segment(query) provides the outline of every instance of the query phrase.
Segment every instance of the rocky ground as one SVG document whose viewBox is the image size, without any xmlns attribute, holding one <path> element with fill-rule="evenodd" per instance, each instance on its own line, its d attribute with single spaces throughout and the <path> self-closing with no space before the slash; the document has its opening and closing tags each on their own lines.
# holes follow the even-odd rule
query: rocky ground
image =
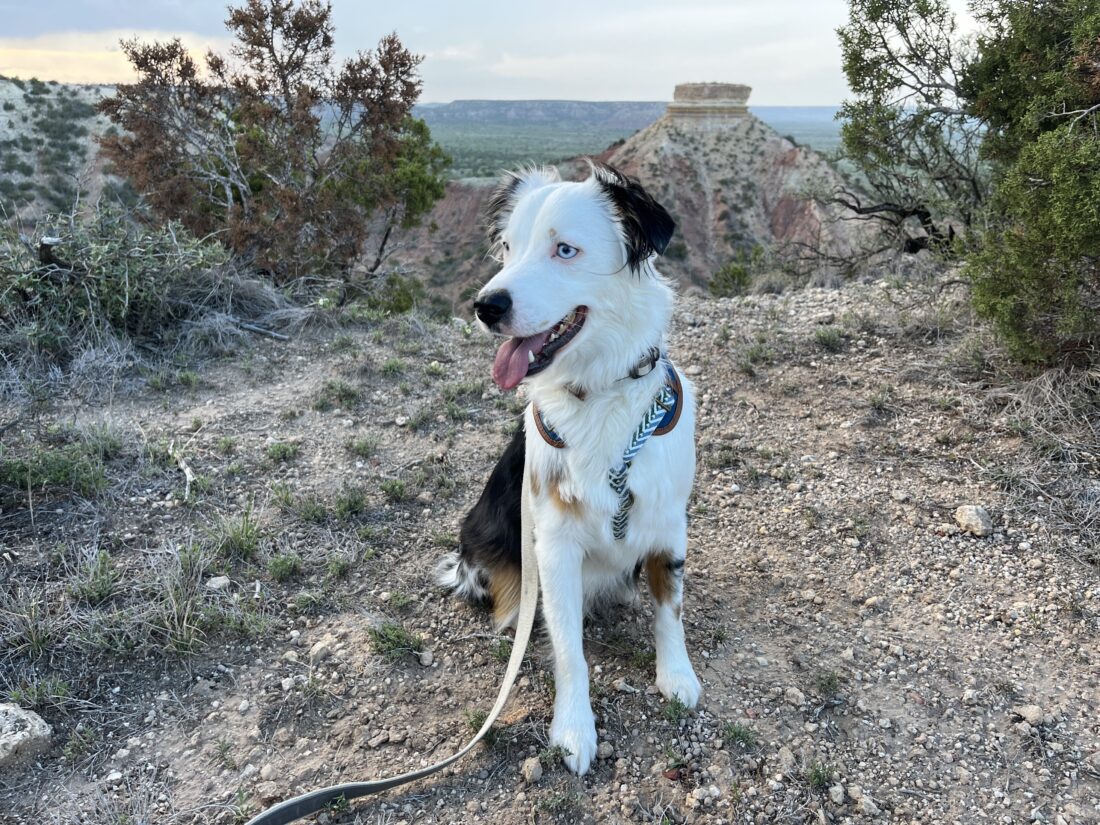
<svg viewBox="0 0 1100 825">
<path fill-rule="evenodd" d="M 676 315 L 670 350 L 700 394 L 699 467 L 692 513 L 685 605 L 688 645 L 706 692 L 697 713 L 668 704 L 654 691 L 647 600 L 589 623 L 587 639 L 601 756 L 587 777 L 570 776 L 546 743 L 553 682 L 546 650 L 533 650 L 494 741 L 437 779 L 324 813 L 321 822 L 1100 823 L 1100 586 L 1094 537 L 1067 520 L 1045 488 L 1025 410 L 991 376 L 985 339 L 972 332 L 952 288 L 905 291 L 878 284 L 721 300 L 684 298 Z M 520 404 L 487 382 L 492 343 L 464 326 L 397 319 L 311 332 L 289 343 L 262 340 L 237 358 L 146 374 L 145 381 L 24 418 L 3 435 L 8 457 L 48 444 L 71 452 L 94 441 L 104 480 L 82 490 L 8 491 L 0 517 L 4 687 L 9 698 L 42 714 L 53 730 L 47 752 L 0 771 L 0 823 L 231 823 L 289 795 L 334 782 L 401 772 L 460 748 L 492 700 L 510 647 L 482 615 L 431 586 L 431 565 L 448 548 L 514 422 Z M 1097 467 L 1086 460 L 1080 470 L 1095 487 Z"/>
</svg>

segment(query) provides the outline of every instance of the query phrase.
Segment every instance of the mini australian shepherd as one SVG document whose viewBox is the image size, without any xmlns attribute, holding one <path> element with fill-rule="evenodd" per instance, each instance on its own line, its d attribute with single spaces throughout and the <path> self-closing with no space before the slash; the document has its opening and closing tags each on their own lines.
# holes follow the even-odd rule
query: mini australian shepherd
<svg viewBox="0 0 1100 825">
<path fill-rule="evenodd" d="M 597 738 L 581 632 L 586 608 L 602 596 L 627 601 L 644 566 L 653 604 L 657 686 L 664 696 L 694 708 L 702 689 L 686 652 L 681 615 L 683 569 L 687 543 L 686 509 L 695 471 L 693 391 L 667 359 L 665 335 L 673 307 L 673 292 L 652 262 L 667 247 L 676 225 L 670 216 L 635 180 L 606 165 L 593 163 L 591 176 L 582 182 L 563 182 L 553 169 L 532 169 L 507 175 L 489 204 L 490 241 L 501 266 L 473 303 L 477 318 L 491 332 L 507 336 L 492 365 L 493 380 L 505 391 L 525 382 L 529 400 L 522 424 L 491 474 L 487 486 L 462 526 L 460 550 L 441 561 L 438 580 L 466 599 L 491 605 L 498 629 L 513 623 L 518 612 L 521 558 L 520 495 L 525 461 L 530 461 L 535 550 L 541 581 L 542 613 L 555 659 L 555 702 L 549 742 L 564 749 L 567 768 L 584 775 L 597 752 Z M 674 388 L 674 403 L 629 466 L 626 523 L 615 527 L 624 496 L 609 484 L 609 471 L 620 465 L 639 425 L 666 385 Z"/>
</svg>

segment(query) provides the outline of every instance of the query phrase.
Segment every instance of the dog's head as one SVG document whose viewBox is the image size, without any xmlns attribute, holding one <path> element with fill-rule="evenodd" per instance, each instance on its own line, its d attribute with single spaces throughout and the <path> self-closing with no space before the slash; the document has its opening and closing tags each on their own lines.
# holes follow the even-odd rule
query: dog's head
<svg viewBox="0 0 1100 825">
<path fill-rule="evenodd" d="M 649 346 L 658 345 L 669 314 L 669 290 L 649 261 L 665 250 L 676 227 L 670 215 L 635 180 L 606 165 L 592 163 L 592 176 L 580 183 L 561 182 L 555 170 L 531 169 L 505 176 L 489 203 L 489 240 L 502 268 L 478 294 L 474 312 L 488 330 L 510 336 L 497 353 L 492 376 L 502 388 L 511 389 L 528 377 L 543 374 L 550 380 L 600 383 L 624 375 Z"/>
</svg>

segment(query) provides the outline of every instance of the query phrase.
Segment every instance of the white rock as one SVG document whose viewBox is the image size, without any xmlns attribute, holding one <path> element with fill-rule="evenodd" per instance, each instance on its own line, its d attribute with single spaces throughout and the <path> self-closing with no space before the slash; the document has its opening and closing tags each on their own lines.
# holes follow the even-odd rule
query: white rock
<svg viewBox="0 0 1100 825">
<path fill-rule="evenodd" d="M 786 701 L 790 704 L 796 707 L 800 707 L 805 704 L 805 696 L 803 692 L 797 688 L 793 687 L 790 687 L 785 690 L 784 695 Z"/>
<path fill-rule="evenodd" d="M 122 773 L 117 770 L 113 770 L 107 775 L 106 780 L 108 782 L 116 782 L 122 779 Z"/>
<path fill-rule="evenodd" d="M 262 780 L 269 781 L 273 779 L 275 775 L 275 767 L 269 763 L 263 766 L 260 770 L 260 776 Z"/>
<path fill-rule="evenodd" d="M 523 762 L 521 768 L 521 774 L 525 782 L 532 785 L 541 779 L 543 772 L 542 766 L 538 757 L 530 757 Z"/>
<path fill-rule="evenodd" d="M 434 658 L 434 653 L 430 650 L 424 650 L 419 655 L 419 661 L 422 666 L 429 667 L 433 664 Z"/>
<path fill-rule="evenodd" d="M 597 759 L 604 760 L 611 758 L 614 753 L 614 749 L 610 742 L 602 741 L 598 743 L 597 754 Z"/>
<path fill-rule="evenodd" d="M 242 700 L 238 707 L 238 712 L 243 715 L 247 713 L 250 707 L 250 704 L 248 700 Z"/>
<path fill-rule="evenodd" d="M 52 729 L 39 715 L 14 704 L 0 704 L 0 768 L 5 768 L 45 752 L 49 747 Z"/>
<path fill-rule="evenodd" d="M 837 784 L 830 787 L 828 791 L 829 796 L 832 802 L 837 805 L 842 805 L 845 800 L 845 790 L 841 784 Z"/>
<path fill-rule="evenodd" d="M 957 508 L 955 518 L 958 527 L 962 530 L 976 536 L 983 537 L 991 535 L 993 531 L 993 526 L 991 518 L 988 513 L 983 507 L 975 505 L 964 505 Z"/>
<path fill-rule="evenodd" d="M 209 590 L 217 592 L 227 589 L 230 585 L 231 581 L 229 577 L 224 575 L 212 577 L 205 582 L 205 587 Z"/>
<path fill-rule="evenodd" d="M 322 661 L 327 658 L 331 654 L 335 641 L 331 636 L 326 636 L 313 644 L 310 649 L 309 654 L 309 659 L 312 664 Z"/>
<path fill-rule="evenodd" d="M 777 753 L 777 761 L 780 771 L 787 776 L 792 776 L 795 767 L 796 761 L 794 754 L 788 746 L 782 746 Z"/>
</svg>

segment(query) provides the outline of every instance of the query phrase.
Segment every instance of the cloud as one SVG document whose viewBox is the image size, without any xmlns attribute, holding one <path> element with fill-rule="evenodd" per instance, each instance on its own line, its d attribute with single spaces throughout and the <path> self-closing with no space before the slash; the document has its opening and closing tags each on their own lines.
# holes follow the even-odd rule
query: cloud
<svg viewBox="0 0 1100 825">
<path fill-rule="evenodd" d="M 0 74 L 24 78 L 36 77 L 40 79 L 71 83 L 110 83 L 131 82 L 137 78 L 119 45 L 119 40 L 135 37 L 142 41 L 167 40 L 178 37 L 193 55 L 200 58 L 210 47 L 222 52 L 227 49 L 230 39 L 183 32 L 108 30 L 96 32 L 59 32 L 19 38 L 0 38 Z"/>
</svg>

